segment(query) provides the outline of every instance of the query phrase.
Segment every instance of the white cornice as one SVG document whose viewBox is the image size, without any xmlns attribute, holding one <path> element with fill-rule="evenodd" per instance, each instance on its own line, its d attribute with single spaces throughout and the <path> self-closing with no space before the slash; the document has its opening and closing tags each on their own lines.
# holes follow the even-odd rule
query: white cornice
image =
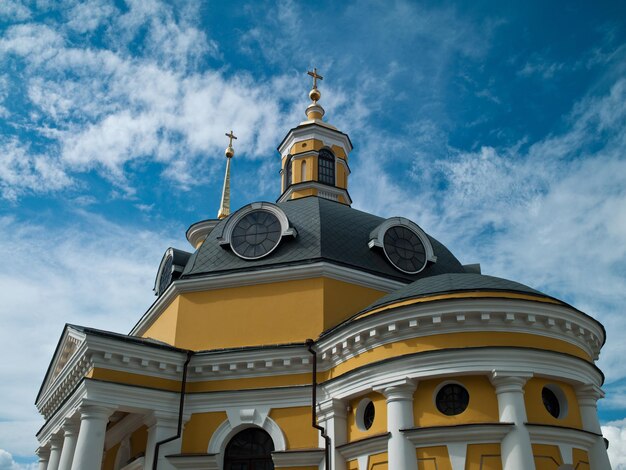
<svg viewBox="0 0 626 470">
<path fill-rule="evenodd" d="M 335 449 L 347 460 L 351 460 L 363 455 L 371 455 L 387 451 L 390 433 L 363 439 L 339 446 Z"/>
<path fill-rule="evenodd" d="M 401 282 L 326 262 L 320 262 L 312 264 L 297 265 L 265 269 L 261 271 L 250 271 L 231 273 L 219 273 L 215 275 L 174 281 L 149 309 L 131 331 L 130 335 L 141 336 L 178 295 L 188 292 L 204 291 L 269 283 L 325 277 L 370 288 L 388 292 L 398 289 L 407 284 Z"/>
<path fill-rule="evenodd" d="M 417 428 L 402 430 L 403 435 L 412 443 L 417 447 L 439 446 L 454 443 L 476 444 L 481 443 L 498 443 L 514 428 L 514 424 L 504 423 L 500 424 L 492 423 L 482 423 L 480 424 L 475 424 L 452 426 L 445 426 Z"/>
<path fill-rule="evenodd" d="M 278 148 L 282 158 L 286 156 L 290 148 L 295 142 L 312 139 L 322 140 L 328 146 L 336 145 L 344 149 L 347 156 L 353 148 L 350 141 L 349 137 L 345 134 L 339 131 L 314 122 L 310 121 L 289 131 L 289 132 Z"/>
<path fill-rule="evenodd" d="M 526 426 L 530 435 L 531 442 L 535 443 L 558 444 L 563 444 L 570 445 L 574 447 L 589 450 L 596 441 L 599 436 L 585 431 L 569 428 L 557 426 L 539 425 L 527 423 Z"/>
<path fill-rule="evenodd" d="M 320 183 L 316 181 L 306 181 L 290 185 L 280 197 L 277 202 L 284 202 L 290 200 L 292 194 L 295 192 L 308 189 L 313 189 L 317 190 L 317 196 L 326 199 L 334 201 L 339 201 L 339 196 L 343 196 L 348 205 L 352 204 L 352 201 L 346 189 L 341 188 Z"/>
<path fill-rule="evenodd" d="M 522 333 L 558 339 L 572 344 L 583 350 L 593 359 L 597 359 L 604 337 L 600 324 L 570 307 L 555 304 L 515 299 L 491 298 L 462 298 L 429 302 L 422 302 L 387 310 L 350 322 L 345 323 L 323 337 L 316 345 L 322 359 L 336 365 L 375 347 L 401 340 L 438 334 L 477 332 L 509 332 Z"/>
<path fill-rule="evenodd" d="M 549 351 L 512 347 L 483 347 L 440 350 L 395 357 L 388 360 L 374 363 L 344 374 L 321 385 L 320 401 L 327 398 L 350 399 L 363 394 L 381 384 L 406 378 L 418 380 L 425 379 L 455 377 L 466 375 L 489 375 L 495 370 L 504 370 L 514 373 L 526 374 L 531 373 L 536 376 L 556 378 L 574 385 L 591 384 L 600 385 L 603 379 L 601 373 L 591 364 L 575 357 Z"/>
<path fill-rule="evenodd" d="M 291 449 L 293 450 L 272 452 L 272 459 L 276 468 L 291 467 L 298 467 L 311 466 L 318 467 L 324 457 L 324 449 Z"/>
<path fill-rule="evenodd" d="M 219 470 L 218 456 L 214 454 L 192 455 L 178 454 L 180 455 L 167 455 L 166 458 L 171 465 L 178 470 L 196 470 L 200 468 L 208 470 Z"/>
</svg>

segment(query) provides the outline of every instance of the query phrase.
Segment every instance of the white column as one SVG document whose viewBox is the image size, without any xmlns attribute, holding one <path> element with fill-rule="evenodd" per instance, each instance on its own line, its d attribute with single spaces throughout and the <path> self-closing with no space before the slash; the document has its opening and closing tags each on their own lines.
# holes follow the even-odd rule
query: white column
<svg viewBox="0 0 626 470">
<path fill-rule="evenodd" d="M 77 441 L 80 422 L 74 419 L 69 418 L 64 421 L 63 427 L 64 437 L 63 449 L 62 450 L 58 470 L 71 470 L 71 468 Z"/>
<path fill-rule="evenodd" d="M 53 435 L 50 440 L 50 457 L 48 463 L 47 470 L 58 470 L 59 463 L 63 444 L 63 435 Z"/>
<path fill-rule="evenodd" d="M 380 392 L 386 397 L 387 405 L 387 429 L 391 434 L 388 444 L 388 465 L 390 469 L 417 470 L 417 463 L 416 448 L 403 434 L 400 430 L 414 428 L 413 409 L 413 396 L 416 389 L 416 383 L 408 379 L 404 379 L 395 382 L 381 385 L 373 389 Z"/>
<path fill-rule="evenodd" d="M 39 458 L 38 466 L 38 470 L 47 470 L 50 454 L 50 449 L 47 447 L 39 447 L 36 452 Z"/>
<path fill-rule="evenodd" d="M 527 418 L 524 397 L 524 385 L 533 374 L 527 373 L 492 371 L 491 382 L 495 387 L 498 400 L 499 420 L 504 423 L 513 423 L 514 427 L 503 439 L 501 445 L 501 454 L 503 470 L 534 470 L 535 466 L 529 433 L 525 425 Z"/>
<path fill-rule="evenodd" d="M 326 434 L 330 437 L 331 441 L 330 458 L 331 462 L 330 466 L 331 470 L 346 470 L 346 462 L 342 455 L 337 451 L 337 447 L 347 442 L 347 404 L 343 401 L 336 399 L 329 399 L 319 404 L 318 419 L 319 424 L 326 429 Z M 325 447 L 325 442 L 320 436 L 320 447 Z"/>
<path fill-rule="evenodd" d="M 71 468 L 73 470 L 100 470 L 102 463 L 106 430 L 109 416 L 112 414 L 113 410 L 106 407 L 95 405 L 83 405 L 80 409 L 80 415 L 81 423 Z"/>
<path fill-rule="evenodd" d="M 597 400 L 604 397 L 604 393 L 599 387 L 592 385 L 585 385 L 576 389 L 577 398 L 580 410 L 583 428 L 584 430 L 598 435 L 589 453 L 590 465 L 592 469 L 610 469 L 611 467 L 602 433 L 600 424 L 597 413 Z"/>
<path fill-rule="evenodd" d="M 152 468 L 155 455 L 155 447 L 157 443 L 163 440 L 177 435 L 178 416 L 174 414 L 166 414 L 154 412 L 147 416 L 144 422 L 148 427 L 148 436 L 144 464 L 144 470 L 151 470 Z M 158 470 L 175 470 L 175 467 L 170 464 L 165 455 L 180 453 L 181 445 L 181 440 L 180 438 L 160 446 L 158 457 Z"/>
</svg>

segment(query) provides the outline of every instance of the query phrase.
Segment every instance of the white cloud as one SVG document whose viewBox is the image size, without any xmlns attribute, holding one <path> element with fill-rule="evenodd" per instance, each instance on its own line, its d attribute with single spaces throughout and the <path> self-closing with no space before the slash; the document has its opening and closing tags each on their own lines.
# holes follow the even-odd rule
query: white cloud
<svg viewBox="0 0 626 470">
<path fill-rule="evenodd" d="M 128 226 L 120 226 L 86 212 L 79 212 L 72 216 L 76 222 L 55 229 L 36 223 L 25 223 L 9 217 L 0 218 L 0 256 L 11 269 L 0 273 L 0 283 L 3 287 L 0 316 L 3 320 L 3 327 L 0 331 L 0 354 L 4 357 L 13 357 L 15 361 L 3 361 L 0 365 L 0 395 L 3 401 L 2 419 L 0 423 L 0 442 L 15 455 L 30 456 L 37 445 L 35 433 L 43 423 L 33 404 L 35 397 L 65 323 L 86 324 L 93 327 L 126 333 L 140 317 L 153 300 L 152 290 L 156 267 L 165 249 L 174 241 L 159 233 L 151 232 Z M 177 227 L 170 233 L 183 234 L 183 227 Z M 176 245 L 184 248 L 183 240 L 177 240 Z"/>
<path fill-rule="evenodd" d="M 31 13 L 28 7 L 25 6 L 21 1 L 17 0 L 3 0 L 0 4 L 0 18 L 8 19 L 14 21 L 23 21 L 31 17 Z"/>
<path fill-rule="evenodd" d="M 626 470 L 626 426 L 623 419 L 622 421 L 608 423 L 604 426 L 602 426 L 602 432 L 604 437 L 609 440 L 608 454 L 613 470 Z"/>
<path fill-rule="evenodd" d="M 13 458 L 12 454 L 0 448 L 0 470 L 35 470 L 39 467 L 37 463 L 20 464 L 16 462 Z"/>
</svg>

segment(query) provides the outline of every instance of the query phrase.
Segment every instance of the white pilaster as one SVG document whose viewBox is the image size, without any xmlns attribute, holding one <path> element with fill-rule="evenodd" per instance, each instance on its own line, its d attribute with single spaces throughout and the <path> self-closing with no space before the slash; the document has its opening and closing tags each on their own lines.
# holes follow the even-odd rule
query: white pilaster
<svg viewBox="0 0 626 470">
<path fill-rule="evenodd" d="M 149 470 L 153 469 L 153 463 L 155 456 L 155 448 L 157 443 L 177 435 L 178 416 L 174 414 L 168 414 L 153 412 L 146 418 L 145 423 L 148 427 L 148 436 L 145 457 L 144 469 Z M 180 453 L 181 445 L 181 439 L 179 438 L 160 446 L 158 457 L 158 470 L 175 470 L 175 467 L 170 464 L 165 455 Z"/>
<path fill-rule="evenodd" d="M 37 456 L 39 457 L 38 466 L 38 470 L 47 470 L 50 454 L 50 448 L 46 447 L 39 447 L 36 451 Z"/>
<path fill-rule="evenodd" d="M 597 400 L 604 397 L 604 393 L 599 387 L 592 385 L 586 385 L 577 388 L 576 392 L 582 420 L 583 429 L 599 435 L 591 448 L 589 453 L 590 465 L 592 469 L 610 469 L 611 467 L 602 433 L 600 424 L 597 413 Z"/>
<path fill-rule="evenodd" d="M 534 470 L 535 466 L 529 433 L 525 425 L 527 417 L 524 399 L 524 386 L 532 374 L 528 373 L 493 371 L 491 381 L 495 387 L 498 400 L 499 416 L 500 422 L 513 423 L 514 427 L 503 439 L 501 443 L 501 454 L 503 470 Z"/>
<path fill-rule="evenodd" d="M 81 422 L 74 454 L 72 462 L 71 470 L 99 470 L 101 467 L 105 440 L 106 428 L 109 416 L 112 414 L 113 410 L 106 407 L 95 405 L 83 405 L 80 409 L 80 418 Z"/>
<path fill-rule="evenodd" d="M 318 421 L 326 430 L 327 435 L 331 438 L 330 466 L 331 470 L 345 470 L 346 466 L 345 458 L 336 450 L 337 447 L 347 442 L 347 406 L 345 402 L 335 399 L 329 399 L 319 404 Z M 320 446 L 325 447 L 325 442 L 320 436 Z"/>
<path fill-rule="evenodd" d="M 58 470 L 71 470 L 72 463 L 74 456 L 80 424 L 79 420 L 71 419 L 66 419 L 63 424 L 64 440 Z"/>
<path fill-rule="evenodd" d="M 48 463 L 47 470 L 58 470 L 61 454 L 63 443 L 63 435 L 53 435 L 50 440 L 50 455 Z"/>
<path fill-rule="evenodd" d="M 402 434 L 401 430 L 414 427 L 413 410 L 413 395 L 416 389 L 416 383 L 408 379 L 405 379 L 394 382 L 380 385 L 373 389 L 381 393 L 386 397 L 387 405 L 387 419 L 388 417 L 387 429 L 391 434 L 388 444 L 388 465 L 390 469 L 417 470 L 417 459 L 415 446 Z"/>
</svg>

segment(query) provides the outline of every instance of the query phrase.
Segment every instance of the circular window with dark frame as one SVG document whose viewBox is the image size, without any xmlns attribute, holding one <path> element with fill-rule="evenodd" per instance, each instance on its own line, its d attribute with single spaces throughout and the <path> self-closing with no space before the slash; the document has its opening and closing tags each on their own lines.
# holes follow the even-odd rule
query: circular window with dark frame
<svg viewBox="0 0 626 470">
<path fill-rule="evenodd" d="M 243 217 L 238 221 L 233 229 L 230 241 L 232 250 L 239 256 L 245 259 L 257 259 L 267 255 L 273 251 L 279 244 L 281 237 L 281 226 L 280 222 L 276 216 L 270 212 L 265 210 L 254 210 Z"/>
<path fill-rule="evenodd" d="M 365 431 L 369 430 L 372 426 L 374 422 L 375 418 L 375 406 L 373 402 L 368 399 L 364 399 L 358 404 L 356 411 L 356 420 L 357 426 L 361 431 Z"/>
<path fill-rule="evenodd" d="M 402 225 L 394 225 L 387 229 L 383 237 L 383 249 L 387 257 L 394 267 L 399 270 L 409 274 L 416 274 L 423 270 L 427 263 L 426 248 L 416 233 L 407 227 Z"/>
<path fill-rule="evenodd" d="M 469 392 L 461 385 L 457 383 L 449 383 L 442 386 L 438 391 L 435 398 L 435 403 L 438 410 L 442 413 L 448 416 L 452 416 L 460 414 L 466 410 L 469 403 Z"/>
<path fill-rule="evenodd" d="M 558 386 L 550 384 L 543 387 L 541 394 L 543 404 L 547 412 L 553 417 L 557 419 L 563 419 L 567 414 L 567 400 L 564 393 Z"/>
</svg>

